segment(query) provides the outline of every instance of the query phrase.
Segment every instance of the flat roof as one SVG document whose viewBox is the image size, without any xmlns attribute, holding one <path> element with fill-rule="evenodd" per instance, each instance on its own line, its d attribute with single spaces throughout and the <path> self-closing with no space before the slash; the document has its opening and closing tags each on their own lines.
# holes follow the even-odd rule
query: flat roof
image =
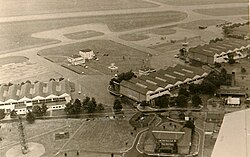
<svg viewBox="0 0 250 157">
<path fill-rule="evenodd" d="M 250 157 L 250 109 L 246 109 L 248 110 L 243 110 L 227 114 L 224 117 L 223 123 L 222 123 L 220 131 L 213 150 L 212 155 L 211 157 L 224 157 L 222 156 L 229 157 Z"/>
</svg>

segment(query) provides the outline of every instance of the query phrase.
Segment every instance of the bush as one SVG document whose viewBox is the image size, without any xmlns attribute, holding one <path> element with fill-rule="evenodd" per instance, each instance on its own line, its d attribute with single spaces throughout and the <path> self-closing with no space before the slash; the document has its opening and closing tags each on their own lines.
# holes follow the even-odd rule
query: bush
<svg viewBox="0 0 250 157">
<path fill-rule="evenodd" d="M 5 111 L 4 109 L 0 109 L 0 119 L 1 119 L 5 118 L 5 114 L 6 116 Z"/>
<path fill-rule="evenodd" d="M 31 124 L 35 122 L 35 116 L 31 111 L 27 111 L 29 112 L 26 114 L 26 121 Z"/>
</svg>

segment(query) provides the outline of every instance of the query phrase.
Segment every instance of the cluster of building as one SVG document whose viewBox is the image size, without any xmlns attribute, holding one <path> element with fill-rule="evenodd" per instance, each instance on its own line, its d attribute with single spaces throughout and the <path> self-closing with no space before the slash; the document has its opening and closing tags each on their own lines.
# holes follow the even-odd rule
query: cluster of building
<svg viewBox="0 0 250 157">
<path fill-rule="evenodd" d="M 75 54 L 68 57 L 67 60 L 73 65 L 75 65 L 84 64 L 86 61 L 87 60 L 93 59 L 95 56 L 94 51 L 90 49 L 83 49 L 79 51 L 79 54 Z"/>
<path fill-rule="evenodd" d="M 226 38 L 221 41 L 213 42 L 209 44 L 201 45 L 188 49 L 188 53 L 190 60 L 195 61 L 202 62 L 200 63 L 210 64 L 227 62 L 229 58 L 229 55 L 233 55 L 233 59 L 238 59 L 242 58 L 247 57 L 250 50 L 250 43 L 249 41 L 232 38 Z"/>
<path fill-rule="evenodd" d="M 43 82 L 31 83 L 27 81 L 26 83 L 18 84 L 7 85 L 3 84 L 0 87 L 0 109 L 4 109 L 6 113 L 9 113 L 10 111 L 14 110 L 19 114 L 26 114 L 27 111 L 32 108 L 33 105 L 37 105 L 46 104 L 49 110 L 63 109 L 64 108 L 66 103 L 71 101 L 71 88 L 70 83 L 69 81 L 64 79 L 65 80 L 57 81 L 52 80 L 48 82 Z"/>
<path fill-rule="evenodd" d="M 164 70 L 162 69 L 158 71 L 150 73 L 147 75 L 142 75 L 136 78 L 133 78 L 129 80 L 123 80 L 120 84 L 120 94 L 121 94 L 129 98 L 138 102 L 146 101 L 149 102 L 154 103 L 155 99 L 164 95 L 171 95 L 171 91 L 183 85 L 194 83 L 197 84 L 202 82 L 202 81 L 208 74 L 207 72 L 200 68 L 189 67 L 177 64 L 178 65 L 171 66 Z"/>
</svg>

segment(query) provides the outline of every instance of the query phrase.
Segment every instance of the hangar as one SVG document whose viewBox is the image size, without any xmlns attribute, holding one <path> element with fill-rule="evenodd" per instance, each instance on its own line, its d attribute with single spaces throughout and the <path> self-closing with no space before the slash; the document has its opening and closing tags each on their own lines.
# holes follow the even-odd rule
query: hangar
<svg viewBox="0 0 250 157">
<path fill-rule="evenodd" d="M 155 72 L 149 73 L 149 75 L 143 75 L 136 78 L 133 78 L 129 80 L 123 80 L 120 84 L 120 94 L 134 100 L 138 102 L 147 101 L 152 101 L 156 98 L 160 97 L 164 95 L 171 95 L 171 91 L 183 85 L 188 84 L 194 83 L 197 84 L 202 82 L 203 78 L 207 76 L 208 74 L 206 71 L 200 68 L 190 67 L 177 64 L 166 69 L 165 70 L 161 69 L 160 70 Z"/>
</svg>

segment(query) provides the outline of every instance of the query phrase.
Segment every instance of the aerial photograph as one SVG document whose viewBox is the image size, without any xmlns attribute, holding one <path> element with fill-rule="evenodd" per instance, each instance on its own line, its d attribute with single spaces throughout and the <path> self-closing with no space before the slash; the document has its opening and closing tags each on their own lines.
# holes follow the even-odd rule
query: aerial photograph
<svg viewBox="0 0 250 157">
<path fill-rule="evenodd" d="M 249 0 L 0 0 L 0 157 L 250 157 L 250 49 Z"/>
</svg>

